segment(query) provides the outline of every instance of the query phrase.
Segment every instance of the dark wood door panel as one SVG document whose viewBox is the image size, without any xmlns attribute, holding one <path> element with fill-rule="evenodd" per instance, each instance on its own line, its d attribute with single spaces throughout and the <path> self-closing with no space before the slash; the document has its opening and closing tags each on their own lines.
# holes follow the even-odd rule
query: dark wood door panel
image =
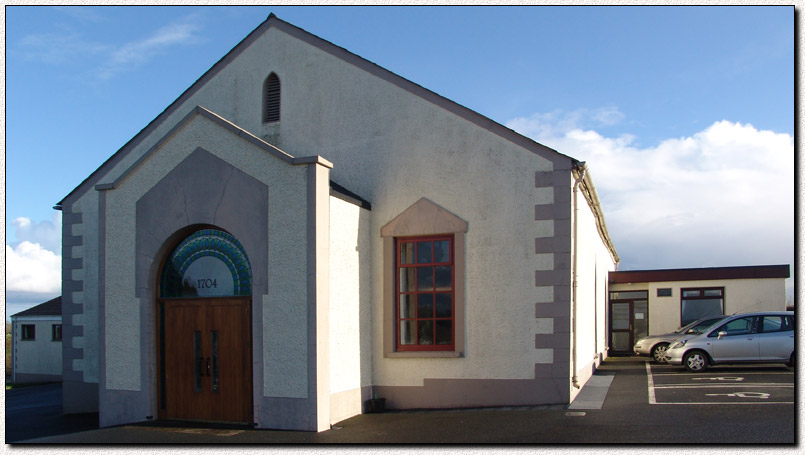
<svg viewBox="0 0 805 455">
<path fill-rule="evenodd" d="M 250 304 L 247 302 L 237 301 L 214 301 L 208 308 L 207 326 L 211 342 L 215 340 L 217 347 L 210 352 L 213 357 L 212 390 L 214 397 L 212 405 L 216 420 L 240 422 L 251 422 L 252 405 L 251 396 L 252 391 L 251 368 L 251 329 Z"/>
<path fill-rule="evenodd" d="M 160 353 L 165 357 L 161 373 L 164 385 L 160 393 L 165 395 L 159 401 L 165 405 L 160 414 L 162 418 L 222 421 L 233 422 L 250 422 L 252 418 L 251 335 L 251 307 L 249 299 L 232 299 L 189 300 L 163 301 L 164 309 L 162 322 L 164 335 Z"/>
</svg>

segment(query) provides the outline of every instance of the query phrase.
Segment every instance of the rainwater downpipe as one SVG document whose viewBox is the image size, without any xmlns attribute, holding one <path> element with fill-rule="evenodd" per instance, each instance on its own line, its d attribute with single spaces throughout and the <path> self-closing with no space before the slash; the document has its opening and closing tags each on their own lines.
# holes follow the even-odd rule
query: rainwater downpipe
<svg viewBox="0 0 805 455">
<path fill-rule="evenodd" d="M 572 386 L 576 388 L 580 388 L 577 375 L 577 345 L 576 322 L 577 315 L 578 263 L 578 215 L 579 211 L 578 200 L 578 189 L 586 174 L 587 167 L 585 162 L 579 162 L 576 169 L 580 176 L 575 181 L 573 189 L 573 200 L 574 210 L 573 223 L 572 282 L 571 315 L 572 353 Z"/>
</svg>

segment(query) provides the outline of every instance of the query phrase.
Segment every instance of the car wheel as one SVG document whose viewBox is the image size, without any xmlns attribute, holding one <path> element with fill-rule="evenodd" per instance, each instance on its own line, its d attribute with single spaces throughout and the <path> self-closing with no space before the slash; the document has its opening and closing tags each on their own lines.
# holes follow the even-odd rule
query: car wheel
<svg viewBox="0 0 805 455">
<path fill-rule="evenodd" d="M 667 355 L 668 343 L 660 343 L 653 348 L 651 356 L 656 362 L 661 363 L 667 363 Z"/>
<path fill-rule="evenodd" d="M 683 359 L 683 363 L 687 370 L 693 372 L 702 372 L 706 370 L 708 366 L 709 362 L 707 356 L 703 352 L 699 351 L 692 351 L 685 354 Z"/>
<path fill-rule="evenodd" d="M 793 351 L 790 356 L 789 360 L 787 364 L 788 367 L 792 367 L 792 369 L 795 365 L 795 354 Z"/>
</svg>

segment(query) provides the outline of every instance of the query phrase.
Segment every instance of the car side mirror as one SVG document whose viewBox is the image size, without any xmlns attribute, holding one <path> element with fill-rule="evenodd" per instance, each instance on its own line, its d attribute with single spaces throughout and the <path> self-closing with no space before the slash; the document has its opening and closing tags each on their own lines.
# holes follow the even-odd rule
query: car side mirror
<svg viewBox="0 0 805 455">
<path fill-rule="evenodd" d="M 719 332 L 718 333 L 718 339 L 723 339 L 721 338 L 727 335 L 727 332 L 725 331 L 721 331 Z"/>
<path fill-rule="evenodd" d="M 691 329 L 687 330 L 686 334 L 692 334 L 696 333 L 694 329 Z"/>
</svg>

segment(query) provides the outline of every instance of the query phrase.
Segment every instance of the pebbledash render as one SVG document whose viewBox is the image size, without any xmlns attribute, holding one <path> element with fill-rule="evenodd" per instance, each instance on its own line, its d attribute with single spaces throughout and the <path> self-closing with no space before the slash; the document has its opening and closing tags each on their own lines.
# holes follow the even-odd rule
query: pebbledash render
<svg viewBox="0 0 805 455">
<path fill-rule="evenodd" d="M 58 204 L 63 213 L 63 354 L 64 412 L 99 412 L 102 426 L 165 418 L 231 421 L 267 428 L 321 431 L 342 420 L 366 411 L 369 398 L 385 398 L 387 409 L 569 404 L 606 355 L 608 276 L 619 259 L 608 235 L 590 172 L 585 164 L 544 146 L 272 15 Z"/>
</svg>

